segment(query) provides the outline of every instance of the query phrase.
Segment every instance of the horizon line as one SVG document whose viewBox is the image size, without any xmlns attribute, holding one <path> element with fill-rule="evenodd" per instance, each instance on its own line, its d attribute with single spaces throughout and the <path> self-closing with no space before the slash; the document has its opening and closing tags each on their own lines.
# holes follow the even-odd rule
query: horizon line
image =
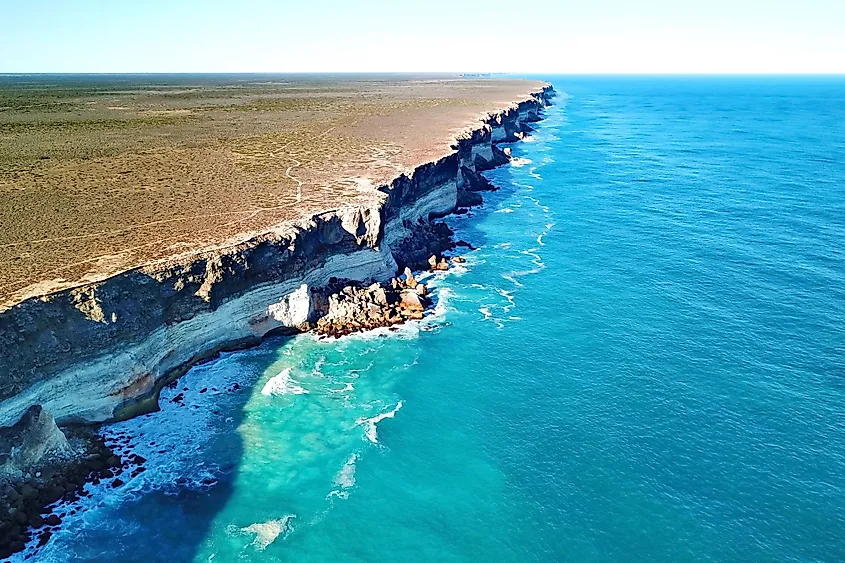
<svg viewBox="0 0 845 563">
<path fill-rule="evenodd" d="M 331 74 L 350 75 L 442 75 L 476 77 L 491 76 L 614 76 L 677 76 L 681 77 L 708 76 L 714 77 L 723 76 L 811 76 L 826 77 L 845 76 L 845 71 L 827 72 L 759 72 L 755 71 L 745 72 L 577 72 L 555 71 L 527 71 L 523 72 L 507 71 L 392 71 L 348 70 L 340 71 L 326 70 L 304 71 L 210 71 L 199 70 L 195 71 L 30 71 L 26 72 L 14 71 L 0 71 L 0 76 L 70 75 L 108 76 L 123 75 L 127 76 L 134 75 L 327 75 Z"/>
</svg>

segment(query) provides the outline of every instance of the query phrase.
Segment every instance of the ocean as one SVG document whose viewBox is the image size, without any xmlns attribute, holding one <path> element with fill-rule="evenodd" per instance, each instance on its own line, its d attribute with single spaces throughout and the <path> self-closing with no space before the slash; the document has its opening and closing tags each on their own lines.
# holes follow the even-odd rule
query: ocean
<svg viewBox="0 0 845 563">
<path fill-rule="evenodd" d="M 554 77 L 558 96 L 529 140 L 513 145 L 514 162 L 487 175 L 501 190 L 485 195 L 485 207 L 447 221 L 479 250 L 465 253 L 466 264 L 427 279 L 438 298 L 436 313 L 420 323 L 325 342 L 310 335 L 267 340 L 263 345 L 195 367 L 162 397 L 162 411 L 110 427 L 109 436 L 128 436 L 149 469 L 120 488 L 94 487 L 83 512 L 65 515 L 64 527 L 34 558 L 39 561 L 351 562 L 396 561 L 597 561 L 845 561 L 845 86 L 845 78 L 727 77 Z"/>
</svg>

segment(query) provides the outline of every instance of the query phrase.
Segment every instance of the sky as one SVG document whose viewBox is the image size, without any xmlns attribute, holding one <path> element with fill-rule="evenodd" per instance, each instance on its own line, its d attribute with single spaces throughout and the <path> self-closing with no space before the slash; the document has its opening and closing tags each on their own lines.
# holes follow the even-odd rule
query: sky
<svg viewBox="0 0 845 563">
<path fill-rule="evenodd" d="M 500 72 L 523 73 L 684 73 L 845 73 L 845 0 L 576 0 L 482 0 L 236 0 L 0 0 L 0 73 L 57 72 Z"/>
</svg>

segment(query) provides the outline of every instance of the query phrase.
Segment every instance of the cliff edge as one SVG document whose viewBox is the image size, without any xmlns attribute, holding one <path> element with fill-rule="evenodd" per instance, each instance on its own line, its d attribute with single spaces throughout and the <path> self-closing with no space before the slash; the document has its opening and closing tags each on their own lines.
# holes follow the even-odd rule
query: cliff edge
<svg viewBox="0 0 845 563">
<path fill-rule="evenodd" d="M 478 127 L 458 139 L 451 154 L 421 166 L 381 187 L 367 188 L 363 202 L 327 210 L 304 219 L 283 224 L 243 242 L 140 266 L 97 282 L 23 301 L 0 314 L 0 426 L 13 426 L 34 405 L 39 405 L 61 425 L 95 423 L 128 417 L 154 407 L 158 389 L 197 362 L 223 351 L 256 344 L 270 333 L 291 333 L 312 328 L 320 315 L 317 296 L 334 278 L 382 282 L 393 277 L 402 266 L 415 263 L 414 254 L 425 254 L 416 242 L 430 220 L 453 212 L 461 201 L 475 200 L 471 194 L 488 187 L 480 172 L 508 161 L 508 156 L 495 145 L 522 139 L 554 93 L 548 85 L 521 102 L 487 117 Z"/>
</svg>

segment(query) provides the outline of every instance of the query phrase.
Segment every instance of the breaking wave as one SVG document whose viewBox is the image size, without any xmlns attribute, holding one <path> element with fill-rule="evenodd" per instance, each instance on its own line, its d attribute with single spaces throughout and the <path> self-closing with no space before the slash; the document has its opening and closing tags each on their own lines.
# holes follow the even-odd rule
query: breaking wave
<svg viewBox="0 0 845 563">
<path fill-rule="evenodd" d="M 296 395 L 307 394 L 310 392 L 302 387 L 290 377 L 291 368 L 285 368 L 280 373 L 268 380 L 262 389 L 261 394 L 267 396 L 286 395 L 291 394 Z"/>
<path fill-rule="evenodd" d="M 376 444 L 378 443 L 378 438 L 377 427 L 378 423 L 385 419 L 394 418 L 396 414 L 403 406 L 403 401 L 400 400 L 396 406 L 391 410 L 380 414 L 370 418 L 362 418 L 358 419 L 357 424 L 365 426 L 365 436 L 371 443 Z"/>
</svg>

